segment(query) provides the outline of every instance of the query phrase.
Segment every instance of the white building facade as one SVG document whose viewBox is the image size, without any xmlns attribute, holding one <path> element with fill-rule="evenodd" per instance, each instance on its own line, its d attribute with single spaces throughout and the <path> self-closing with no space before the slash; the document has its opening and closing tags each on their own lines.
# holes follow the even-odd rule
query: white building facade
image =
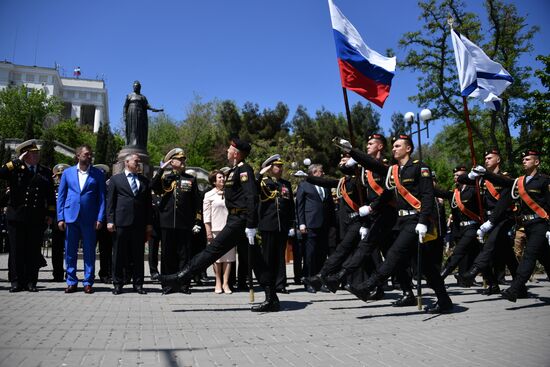
<svg viewBox="0 0 550 367">
<path fill-rule="evenodd" d="M 39 89 L 44 90 L 47 96 L 56 96 L 63 102 L 64 106 L 62 113 L 62 119 L 76 118 L 81 125 L 88 125 L 92 127 L 94 132 L 98 131 L 101 123 L 109 123 L 108 106 L 108 94 L 103 80 L 94 80 L 86 79 L 61 77 L 57 69 L 45 67 L 18 65 L 4 61 L 0 63 L 0 89 L 24 85 L 28 88 Z"/>
</svg>

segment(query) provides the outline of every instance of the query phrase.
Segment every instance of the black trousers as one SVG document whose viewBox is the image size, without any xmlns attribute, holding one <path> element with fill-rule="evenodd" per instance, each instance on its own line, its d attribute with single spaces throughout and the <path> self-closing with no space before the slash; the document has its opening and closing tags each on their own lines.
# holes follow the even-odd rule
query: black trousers
<svg viewBox="0 0 550 367">
<path fill-rule="evenodd" d="M 64 279 L 65 270 L 64 269 L 64 259 L 65 237 L 65 231 L 60 231 L 57 225 L 53 225 L 52 232 L 52 258 L 53 278 Z"/>
<path fill-rule="evenodd" d="M 329 229 L 324 227 L 319 228 L 308 228 L 307 233 L 303 236 L 305 237 L 304 256 L 304 263 L 303 274 L 305 278 L 317 274 L 323 266 L 328 255 L 328 239 Z"/>
<path fill-rule="evenodd" d="M 160 273 L 159 272 L 158 267 L 158 254 L 159 250 L 160 238 L 153 236 L 148 242 L 148 263 L 151 275 Z"/>
<path fill-rule="evenodd" d="M 397 226 L 396 238 L 387 253 L 387 257 L 383 263 L 371 277 L 367 281 L 363 286 L 373 289 L 387 280 L 386 279 L 400 267 L 408 267 L 412 259 L 416 260 L 418 241 L 418 235 L 415 231 L 417 220 L 417 216 L 411 216 L 411 218 L 403 217 L 398 219 Z M 433 289 L 438 299 L 438 303 L 442 306 L 447 306 L 452 303 L 446 291 L 443 278 L 440 276 L 435 263 L 429 252 L 423 251 L 421 257 L 422 263 L 421 270 L 427 281 L 429 287 Z M 427 242 L 424 246 L 429 246 Z M 406 291 L 411 289 L 402 289 Z"/>
<path fill-rule="evenodd" d="M 522 258 L 518 267 L 516 277 L 513 281 L 510 287 L 513 291 L 517 291 L 526 284 L 532 273 L 535 268 L 536 262 L 538 260 L 542 260 L 541 263 L 550 256 L 550 247 L 545 236 L 547 230 L 549 230 L 547 222 L 541 221 L 524 225 L 527 241 Z"/>
<path fill-rule="evenodd" d="M 286 242 L 288 235 L 288 231 L 261 231 L 262 245 L 261 247 L 264 260 L 266 263 L 274 279 L 275 289 L 281 289 L 287 287 L 286 264 L 285 258 L 286 246 Z"/>
<path fill-rule="evenodd" d="M 161 247 L 162 251 L 161 258 L 161 274 L 173 274 L 178 272 L 183 269 L 185 265 L 189 262 L 191 254 L 191 247 L 192 233 L 190 229 L 183 229 L 161 228 Z M 164 288 L 168 284 L 163 284 Z"/>
<path fill-rule="evenodd" d="M 191 274 L 195 274 L 205 269 L 212 264 L 229 250 L 237 244 L 238 249 L 243 243 L 250 252 L 250 256 L 252 268 L 259 282 L 263 286 L 273 286 L 273 278 L 266 263 L 261 253 L 260 245 L 249 245 L 245 234 L 246 222 L 246 214 L 229 214 L 224 228 L 205 249 L 193 257 L 189 262 L 189 269 Z M 247 258 L 249 254 L 241 251 L 240 256 Z M 244 280 L 246 278 L 249 269 L 245 269 Z"/>
<path fill-rule="evenodd" d="M 447 262 L 446 266 L 449 270 L 451 272 L 462 263 L 460 271 L 463 273 L 467 272 L 474 260 L 480 245 L 477 239 L 477 225 L 473 224 L 461 229 L 457 243 L 453 249 L 453 253 Z"/>
<path fill-rule="evenodd" d="M 128 227 L 117 227 L 114 235 L 115 239 L 113 244 L 112 255 L 112 279 L 114 286 L 124 286 L 125 274 L 131 273 L 133 281 L 134 288 L 141 287 L 144 281 L 144 258 L 145 236 L 145 226 L 130 226 Z"/>
<path fill-rule="evenodd" d="M 9 280 L 12 286 L 19 286 L 36 285 L 38 279 L 39 265 L 39 261 L 41 258 L 41 248 L 44 230 L 44 222 L 42 218 L 42 221 L 36 220 L 23 222 L 15 221 L 8 221 L 7 228 L 10 243 L 9 262 Z"/>
<path fill-rule="evenodd" d="M 112 276 L 113 262 L 113 246 L 114 236 L 104 226 L 97 232 L 97 236 L 99 251 L 99 258 L 100 268 L 98 273 L 99 277 L 106 277 L 108 278 Z"/>
<path fill-rule="evenodd" d="M 493 270 L 507 265 L 513 277 L 515 277 L 518 265 L 513 249 L 513 240 L 509 237 L 509 232 L 514 224 L 514 220 L 510 218 L 497 224 L 490 233 L 480 252 L 474 261 L 473 265 L 479 268 L 487 277 L 490 284 L 496 283 L 498 279 L 498 274 Z"/>
<path fill-rule="evenodd" d="M 353 252 L 357 246 L 360 240 L 359 230 L 362 224 L 358 221 L 354 221 L 347 227 L 342 240 L 336 247 L 335 249 L 326 260 L 320 271 L 321 274 L 325 276 L 339 271 L 346 260 Z"/>
</svg>

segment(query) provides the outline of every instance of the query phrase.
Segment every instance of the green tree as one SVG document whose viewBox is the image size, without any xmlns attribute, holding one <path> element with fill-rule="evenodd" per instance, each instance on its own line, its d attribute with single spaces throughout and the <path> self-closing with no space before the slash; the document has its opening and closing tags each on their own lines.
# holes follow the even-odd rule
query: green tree
<svg viewBox="0 0 550 367">
<path fill-rule="evenodd" d="M 159 165 L 167 152 L 174 147 L 181 146 L 180 131 L 180 126 L 175 120 L 165 113 L 159 113 L 150 120 L 148 139 L 148 144 L 147 148 L 150 156 L 151 165 Z"/>
<path fill-rule="evenodd" d="M 62 103 L 57 97 L 53 96 L 48 97 L 43 90 L 35 89 L 28 89 L 23 85 L 19 87 L 9 87 L 0 91 L 0 136 L 27 139 L 41 136 L 43 131 L 43 121 L 47 115 L 59 115 L 62 109 Z"/>
<path fill-rule="evenodd" d="M 454 28 L 484 49 L 489 57 L 502 64 L 505 69 L 509 71 L 516 81 L 503 95 L 503 108 L 498 113 L 488 111 L 475 100 L 469 99 L 470 113 L 474 135 L 481 143 L 482 149 L 477 150 L 479 160 L 484 149 L 492 146 L 503 147 L 502 151 L 509 165 L 513 164 L 513 143 L 509 127 L 512 122 L 512 117 L 519 114 L 521 110 L 520 106 L 529 88 L 529 67 L 520 65 L 520 58 L 532 49 L 531 40 L 538 27 L 529 27 L 524 17 L 518 15 L 515 5 L 496 0 L 485 0 L 490 30 L 485 44 L 480 32 L 481 24 L 476 14 L 466 11 L 463 2 L 456 0 L 428 0 L 418 2 L 422 12 L 420 18 L 424 23 L 422 30 L 406 33 L 400 41 L 400 46 L 409 50 L 401 66 L 419 72 L 417 94 L 409 98 L 420 106 L 430 106 L 435 118 L 446 119 L 452 123 L 463 124 L 464 118 L 453 49 L 450 40 L 450 29 L 447 23 L 449 13 L 454 20 Z M 465 140 L 460 150 L 453 153 L 459 153 L 468 144 Z"/>
<path fill-rule="evenodd" d="M 68 120 L 62 121 L 47 130 L 51 130 L 52 135 L 59 142 L 74 148 L 83 144 L 87 144 L 93 147 L 96 145 L 96 136 L 93 132 L 91 127 L 86 125 L 79 125 L 76 119 L 70 119 Z"/>
</svg>

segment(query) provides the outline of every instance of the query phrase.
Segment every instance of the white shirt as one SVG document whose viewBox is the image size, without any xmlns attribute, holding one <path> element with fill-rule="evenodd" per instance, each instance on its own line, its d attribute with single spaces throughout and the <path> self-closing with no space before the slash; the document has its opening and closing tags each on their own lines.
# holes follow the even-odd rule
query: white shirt
<svg viewBox="0 0 550 367">
<path fill-rule="evenodd" d="M 132 186 L 132 177 L 130 176 L 132 173 L 126 169 L 125 168 L 124 173 L 127 179 L 131 189 Z M 140 183 L 136 172 L 135 180 L 138 191 L 140 187 Z"/>
<path fill-rule="evenodd" d="M 78 163 L 77 168 L 79 182 L 80 190 L 82 190 L 87 179 L 89 175 L 89 165 L 88 168 L 86 171 L 81 170 L 80 166 Z"/>
</svg>

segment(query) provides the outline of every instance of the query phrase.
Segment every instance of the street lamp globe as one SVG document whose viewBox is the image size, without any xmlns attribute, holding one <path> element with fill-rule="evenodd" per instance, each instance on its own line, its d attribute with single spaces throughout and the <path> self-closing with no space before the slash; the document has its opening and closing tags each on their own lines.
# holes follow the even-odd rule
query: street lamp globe
<svg viewBox="0 0 550 367">
<path fill-rule="evenodd" d="M 407 112 L 406 114 L 405 112 L 404 118 L 405 122 L 410 123 L 412 123 L 414 120 L 414 113 L 412 112 Z"/>
<path fill-rule="evenodd" d="M 311 165 L 311 160 L 309 158 L 305 158 L 303 162 L 304 165 L 307 166 Z"/>
<path fill-rule="evenodd" d="M 432 114 L 430 110 L 428 109 L 423 109 L 420 113 L 420 120 L 425 121 L 430 120 L 432 118 Z"/>
</svg>

